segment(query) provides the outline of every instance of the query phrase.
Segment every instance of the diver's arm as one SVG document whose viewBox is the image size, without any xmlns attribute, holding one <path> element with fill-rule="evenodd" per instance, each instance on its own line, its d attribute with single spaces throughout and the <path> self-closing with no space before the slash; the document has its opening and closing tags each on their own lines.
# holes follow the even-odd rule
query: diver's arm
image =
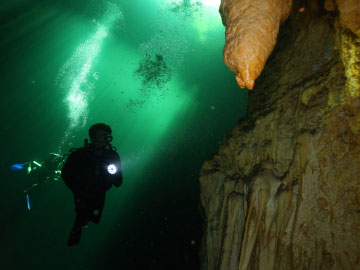
<svg viewBox="0 0 360 270">
<path fill-rule="evenodd" d="M 113 158 L 114 162 L 113 162 L 117 169 L 116 173 L 109 176 L 111 182 L 114 186 L 119 187 L 122 185 L 123 179 L 122 171 L 121 166 L 121 161 L 119 155 L 115 152 L 114 151 L 114 156 Z"/>
<path fill-rule="evenodd" d="M 117 167 L 118 165 L 119 170 L 118 171 L 114 176 L 113 181 L 113 185 L 117 187 L 120 187 L 121 186 L 123 181 L 123 177 L 121 167 L 121 163 L 119 160 Z"/>
<path fill-rule="evenodd" d="M 63 167 L 61 171 L 61 176 L 64 181 L 64 182 L 68 187 L 70 189 L 74 191 L 79 187 L 77 187 L 79 183 L 80 179 L 79 170 L 78 172 L 79 166 L 80 156 L 78 151 L 75 151 L 70 154 Z"/>
</svg>

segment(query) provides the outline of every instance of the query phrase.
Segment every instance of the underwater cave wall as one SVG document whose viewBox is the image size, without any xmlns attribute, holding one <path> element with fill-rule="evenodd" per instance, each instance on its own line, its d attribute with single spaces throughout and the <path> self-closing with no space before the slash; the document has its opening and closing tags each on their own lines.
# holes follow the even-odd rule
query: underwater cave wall
<svg viewBox="0 0 360 270">
<path fill-rule="evenodd" d="M 360 269 L 360 51 L 359 24 L 360 2 L 340 1 L 294 1 L 289 18 L 281 25 L 276 45 L 249 96 L 248 114 L 238 124 L 220 146 L 218 153 L 203 164 L 200 177 L 201 198 L 205 219 L 201 253 L 202 269 L 214 270 L 257 269 Z M 351 13 L 351 18 L 346 17 L 346 12 Z M 223 18 L 225 26 L 230 23 Z"/>
</svg>

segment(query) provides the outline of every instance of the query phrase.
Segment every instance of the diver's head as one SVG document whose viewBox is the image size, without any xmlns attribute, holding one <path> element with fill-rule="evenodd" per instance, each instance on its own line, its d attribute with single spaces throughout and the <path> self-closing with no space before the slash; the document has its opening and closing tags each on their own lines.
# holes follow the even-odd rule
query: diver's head
<svg viewBox="0 0 360 270">
<path fill-rule="evenodd" d="M 111 136 L 112 132 L 111 127 L 103 123 L 98 123 L 93 125 L 92 125 L 89 130 L 89 134 L 90 140 L 94 147 L 97 148 L 102 148 L 109 144 L 112 141 L 113 137 Z"/>
</svg>

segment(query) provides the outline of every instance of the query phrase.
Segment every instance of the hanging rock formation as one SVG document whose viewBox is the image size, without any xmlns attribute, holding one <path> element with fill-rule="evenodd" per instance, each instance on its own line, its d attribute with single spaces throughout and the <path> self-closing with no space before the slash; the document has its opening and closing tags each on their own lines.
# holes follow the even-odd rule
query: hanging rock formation
<svg viewBox="0 0 360 270">
<path fill-rule="evenodd" d="M 222 0 L 221 11 L 226 31 L 225 61 L 236 74 L 239 85 L 251 88 L 258 77 L 254 91 L 249 92 L 248 114 L 234 129 L 211 160 L 205 162 L 201 171 L 201 200 L 204 211 L 205 223 L 202 245 L 202 270 L 232 270 L 261 269 L 265 270 L 312 269 L 360 269 L 360 32 L 360 3 L 354 0 L 300 1 L 293 2 L 276 0 L 259 1 L 235 0 Z M 271 30 L 271 36 L 255 36 Z"/>
<path fill-rule="evenodd" d="M 267 59 L 275 45 L 279 29 L 280 23 L 284 21 L 288 17 L 291 10 L 292 0 L 243 0 L 239 1 L 231 0 L 225 0 L 221 2 L 220 11 L 224 24 L 226 27 L 226 44 L 224 48 L 224 60 L 230 70 L 236 73 L 236 79 L 239 86 L 252 89 L 255 81 L 263 69 Z"/>
</svg>

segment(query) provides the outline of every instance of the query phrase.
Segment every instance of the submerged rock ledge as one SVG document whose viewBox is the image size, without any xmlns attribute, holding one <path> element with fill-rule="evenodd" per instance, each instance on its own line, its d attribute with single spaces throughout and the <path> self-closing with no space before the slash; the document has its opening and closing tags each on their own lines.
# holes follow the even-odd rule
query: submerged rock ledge
<svg viewBox="0 0 360 270">
<path fill-rule="evenodd" d="M 203 164 L 200 177 L 202 206 L 204 210 L 205 222 L 201 253 L 203 269 L 213 270 L 218 269 L 360 269 L 360 74 L 359 1 L 297 1 L 293 3 L 273 0 L 286 6 L 277 17 L 284 21 L 277 37 L 277 43 L 265 66 L 256 82 L 254 91 L 249 92 L 248 113 L 221 145 L 218 153 Z M 221 7 L 225 27 L 230 24 L 228 14 L 240 21 L 236 13 L 242 9 L 224 11 L 231 1 L 224 0 Z M 287 7 L 293 7 L 287 21 Z M 231 53 L 240 59 L 238 52 Z M 250 1 L 235 1 L 243 4 Z M 262 42 L 255 38 L 253 42 Z M 251 43 L 246 46 L 258 46 Z"/>
</svg>

